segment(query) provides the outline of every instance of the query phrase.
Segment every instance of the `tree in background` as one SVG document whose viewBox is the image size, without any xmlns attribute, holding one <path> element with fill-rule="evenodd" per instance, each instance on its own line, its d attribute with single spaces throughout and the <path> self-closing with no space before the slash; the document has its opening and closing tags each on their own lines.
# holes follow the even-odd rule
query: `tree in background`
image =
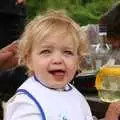
<svg viewBox="0 0 120 120">
<path fill-rule="evenodd" d="M 98 22 L 98 21 L 101 16 L 102 15 L 111 7 L 114 2 L 118 1 L 120 0 L 28 0 L 28 20 L 29 20 L 35 16 L 39 13 L 41 13 L 47 10 L 48 9 L 64 9 L 68 12 L 69 16 L 70 16 L 76 21 L 82 25 L 90 24 L 94 24 Z"/>
</svg>

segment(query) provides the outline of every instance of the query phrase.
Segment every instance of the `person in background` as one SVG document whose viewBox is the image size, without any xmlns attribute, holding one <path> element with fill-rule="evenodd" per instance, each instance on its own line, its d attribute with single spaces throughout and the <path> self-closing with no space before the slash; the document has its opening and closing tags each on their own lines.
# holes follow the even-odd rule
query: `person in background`
<svg viewBox="0 0 120 120">
<path fill-rule="evenodd" d="M 109 10 L 100 18 L 99 23 L 100 24 L 106 25 L 107 27 L 107 37 L 106 42 L 110 44 L 111 44 L 113 49 L 120 48 L 120 1 L 116 3 L 115 3 L 110 10 Z"/>
<path fill-rule="evenodd" d="M 26 7 L 25 0 L 1 0 L 0 3 L 0 104 L 1 106 L 1 101 L 5 101 L 9 99 L 9 97 L 15 93 L 15 91 L 20 85 L 22 81 L 22 80 L 26 79 L 25 71 L 23 67 L 19 66 L 17 66 L 17 55 L 16 57 L 17 49 L 17 44 L 16 42 L 12 43 L 14 41 L 18 40 L 20 36 L 24 30 L 25 23 L 26 19 Z M 0 119 L 4 119 L 2 117 L 2 108 L 0 105 Z"/>
<path fill-rule="evenodd" d="M 18 78 L 16 81 L 16 82 L 15 81 L 17 75 L 20 79 L 23 75 L 23 79 L 24 77 L 23 73 L 24 69 L 25 68 L 20 67 L 17 65 L 18 61 L 17 54 L 17 45 L 19 40 L 18 40 L 24 30 L 26 14 L 26 7 L 25 0 L 2 0 L 0 3 L 0 94 L 0 98 L 3 99 L 3 98 L 1 95 L 1 94 L 5 95 L 6 93 L 11 92 L 7 90 L 9 89 L 7 88 L 14 88 L 11 90 L 12 95 L 14 93 L 18 86 L 17 84 L 15 85 L 16 84 L 11 85 L 13 84 L 11 83 L 17 82 Z M 6 86 L 6 83 L 10 83 L 8 84 Z M 19 77 L 20 75 L 21 77 Z M 12 82 L 13 80 L 14 82 Z"/>
<path fill-rule="evenodd" d="M 93 120 L 89 106 L 82 94 L 72 85 L 69 83 L 73 78 L 77 70 L 80 63 L 79 57 L 82 57 L 86 51 L 87 45 L 84 39 L 84 35 L 80 28 L 78 24 L 74 22 L 74 21 L 61 11 L 53 11 L 48 12 L 42 16 L 38 16 L 34 19 L 27 25 L 24 33 L 20 41 L 19 47 L 20 63 L 28 68 L 28 73 L 30 77 L 20 86 L 16 92 L 15 96 L 12 97 L 7 103 L 5 110 L 5 120 L 18 120 L 22 119 L 27 120 L 33 119 L 31 120 L 59 120 L 57 119 L 64 120 L 79 120 L 77 119 L 86 120 Z"/>
<path fill-rule="evenodd" d="M 7 97 L 8 97 L 8 93 L 11 96 L 15 93 L 16 89 L 20 86 L 27 77 L 27 75 L 25 73 L 26 70 L 25 69 L 23 66 L 19 66 L 18 63 L 18 53 L 17 55 L 18 49 L 18 41 L 15 41 L 13 42 L 9 45 L 8 45 L 5 47 L 1 49 L 0 50 L 0 97 L 3 101 L 5 97 L 2 96 L 6 96 L 7 93 Z M 10 98 L 5 98 L 7 99 L 5 100 L 9 99 Z"/>
<path fill-rule="evenodd" d="M 14 41 L 18 39 L 22 32 L 23 32 L 25 24 L 26 11 L 25 0 L 1 0 L 0 3 L 0 48 L 2 48 L 6 46 Z"/>
<path fill-rule="evenodd" d="M 21 66 L 18 67 L 18 57 L 17 53 L 18 49 L 18 41 L 15 41 L 13 42 L 9 45 L 8 45 L 5 47 L 1 49 L 0 50 L 0 120 L 3 120 L 3 114 L 2 101 L 7 101 L 15 92 L 18 87 L 24 82 L 27 77 L 26 73 L 25 75 L 26 69 Z"/>
<path fill-rule="evenodd" d="M 17 75 L 20 79 L 20 82 L 22 77 L 23 77 L 23 79 L 27 77 L 23 73 L 23 71 L 25 71 L 23 67 L 17 65 L 18 62 L 16 61 L 18 60 L 17 55 L 17 43 L 20 40 L 18 40 L 24 30 L 25 23 L 26 19 L 26 0 L 2 0 L 0 3 L 0 97 L 3 101 L 3 97 L 1 95 L 5 96 L 6 93 L 10 93 L 10 91 L 8 91 L 8 88 L 11 88 L 11 94 L 13 94 L 17 88 L 18 86 L 16 83 L 17 82 L 16 77 Z M 8 84 L 6 86 L 6 83 L 10 83 Z M 12 85 L 12 83 L 15 83 L 15 84 Z M 16 42 L 14 42 L 15 40 Z"/>
<path fill-rule="evenodd" d="M 105 13 L 101 18 L 99 22 L 99 23 L 107 26 L 107 38 L 106 42 L 110 44 L 111 44 L 112 48 L 112 53 L 110 54 L 118 56 L 116 54 L 116 49 L 117 50 L 120 49 L 120 1 L 116 3 L 115 3 L 112 8 Z M 120 114 L 120 102 L 114 102 L 110 104 L 107 111 L 105 116 L 105 120 L 119 120 Z M 120 62 L 120 53 L 117 52 L 119 55 L 119 57 L 117 57 L 119 60 Z"/>
</svg>

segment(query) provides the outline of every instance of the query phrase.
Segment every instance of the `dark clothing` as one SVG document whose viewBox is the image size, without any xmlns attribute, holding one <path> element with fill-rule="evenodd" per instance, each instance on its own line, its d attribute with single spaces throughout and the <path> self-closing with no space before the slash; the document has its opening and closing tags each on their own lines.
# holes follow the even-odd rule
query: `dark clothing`
<svg viewBox="0 0 120 120">
<path fill-rule="evenodd" d="M 24 30 L 25 23 L 26 11 L 26 7 L 24 3 L 18 4 L 16 4 L 16 0 L 1 0 L 0 3 L 0 48 L 4 47 L 14 41 L 18 39 Z M 25 78 L 25 74 L 23 68 L 24 67 L 18 67 L 16 68 L 3 71 L 0 71 L 0 92 L 5 93 L 9 93 L 13 94 L 18 87 L 21 82 L 21 80 L 24 80 Z"/>
<path fill-rule="evenodd" d="M 6 101 L 12 96 L 13 96 L 19 86 L 27 79 L 27 75 L 24 73 L 26 73 L 26 69 L 23 67 L 17 67 L 15 68 L 2 71 L 0 71 L 0 120 L 3 120 L 3 112 L 2 105 L 2 101 Z"/>
<path fill-rule="evenodd" d="M 16 6 L 16 0 L 1 0 L 0 5 L 0 48 L 2 48 L 14 41 L 18 39 L 24 30 L 25 22 L 26 13 L 26 9 L 24 8 L 26 8 L 24 4 L 17 4 Z"/>
<path fill-rule="evenodd" d="M 25 22 L 25 18 L 23 16 L 13 15 L 0 13 L 0 48 L 2 48 L 6 46 L 19 38 L 22 33 L 24 29 Z"/>
<path fill-rule="evenodd" d="M 13 14 L 14 15 L 25 16 L 25 5 L 23 4 L 16 4 L 16 0 L 1 0 L 0 3 L 0 13 Z"/>
<path fill-rule="evenodd" d="M 4 71 L 0 71 L 0 87 L 1 99 L 5 101 L 8 100 L 12 95 L 13 97 L 13 95 L 19 86 L 27 79 L 27 75 L 24 73 L 26 73 L 26 69 L 23 67 L 17 67 L 13 69 L 9 69 Z"/>
<path fill-rule="evenodd" d="M 95 87 L 95 83 L 96 75 L 95 74 L 91 74 L 91 75 L 82 76 L 81 74 L 81 76 L 79 75 L 72 80 L 74 81 L 72 81 L 74 86 L 78 89 L 78 92 L 79 90 L 82 94 L 91 93 L 97 93 L 97 91 Z"/>
<path fill-rule="evenodd" d="M 0 48 L 2 48 L 6 46 L 14 41 L 18 39 L 24 30 L 25 23 L 26 11 L 26 6 L 23 4 L 16 4 L 16 0 L 1 0 L 0 3 Z M 0 100 L 3 101 L 7 101 L 15 92 L 18 87 L 24 82 L 27 77 L 27 75 L 25 75 L 25 69 L 22 67 L 18 67 L 16 68 L 3 71 L 0 71 Z M 3 118 L 2 109 L 1 104 L 0 106 L 0 120 L 4 119 Z"/>
</svg>

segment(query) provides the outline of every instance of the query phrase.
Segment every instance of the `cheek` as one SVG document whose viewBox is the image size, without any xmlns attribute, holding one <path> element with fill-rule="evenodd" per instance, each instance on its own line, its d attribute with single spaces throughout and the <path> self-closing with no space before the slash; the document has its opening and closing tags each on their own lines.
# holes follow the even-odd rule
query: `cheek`
<svg viewBox="0 0 120 120">
<path fill-rule="evenodd" d="M 41 62 L 39 61 L 38 63 L 33 66 L 37 69 L 35 70 L 37 70 L 41 71 L 45 69 L 46 68 L 46 64 L 43 63 L 45 62 Z"/>
<path fill-rule="evenodd" d="M 35 73 L 36 73 L 40 72 L 44 70 L 46 64 L 43 63 L 45 62 L 40 60 L 34 59 L 34 61 L 32 61 L 32 67 Z"/>
<path fill-rule="evenodd" d="M 69 63 L 68 66 L 71 72 L 76 72 L 76 71 L 78 67 L 78 60 L 72 60 L 71 62 L 67 62 Z"/>
<path fill-rule="evenodd" d="M 68 75 L 69 77 L 68 76 L 69 80 L 72 80 L 75 75 L 77 71 L 77 69 L 78 67 L 76 63 L 73 64 L 73 63 L 69 65 Z"/>
<path fill-rule="evenodd" d="M 42 79 L 43 79 L 44 75 L 46 75 L 46 66 L 42 64 L 38 64 L 34 66 L 34 74 Z"/>
</svg>

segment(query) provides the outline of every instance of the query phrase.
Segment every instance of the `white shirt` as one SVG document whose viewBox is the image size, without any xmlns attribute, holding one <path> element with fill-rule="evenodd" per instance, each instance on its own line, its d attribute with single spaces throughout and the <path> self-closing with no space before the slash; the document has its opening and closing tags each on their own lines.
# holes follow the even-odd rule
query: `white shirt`
<svg viewBox="0 0 120 120">
<path fill-rule="evenodd" d="M 25 92 L 19 92 L 8 101 L 5 111 L 5 119 L 3 120 L 93 120 L 92 117 L 91 113 L 90 108 L 87 103 L 85 99 L 72 85 L 68 85 L 70 89 L 69 89 L 65 91 L 59 91 L 51 89 L 48 88 L 44 86 L 39 82 L 34 79 L 34 77 L 30 77 L 19 89 L 20 90 L 21 89 Z M 35 99 L 38 103 L 38 104 L 35 103 Z M 39 107 L 38 105 L 39 103 Z"/>
</svg>

